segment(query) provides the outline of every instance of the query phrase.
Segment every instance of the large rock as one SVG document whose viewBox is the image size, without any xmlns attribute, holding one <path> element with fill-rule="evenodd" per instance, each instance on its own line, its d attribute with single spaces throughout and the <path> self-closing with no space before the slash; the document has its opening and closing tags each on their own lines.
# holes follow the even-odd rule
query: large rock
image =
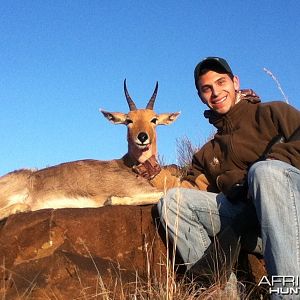
<svg viewBox="0 0 300 300">
<path fill-rule="evenodd" d="M 152 218 L 152 206 L 108 206 L 100 208 L 45 210 L 14 215 L 0 223 L 0 257 L 1 261 L 0 278 L 0 295 L 6 299 L 30 298 L 39 299 L 84 299 L 107 292 L 112 297 L 125 290 L 134 290 L 137 285 L 146 285 L 150 278 L 158 280 L 164 280 L 166 261 L 166 249 L 163 242 L 159 237 Z"/>
<path fill-rule="evenodd" d="M 13 215 L 7 219 L 0 222 L 0 299 L 90 299 L 98 295 L 107 295 L 111 299 L 119 299 L 122 293 L 131 294 L 151 289 L 151 282 L 158 286 L 165 282 L 167 277 L 166 270 L 167 261 L 166 248 L 156 229 L 153 219 L 153 206 L 109 206 L 98 208 L 44 210 Z M 239 268 L 246 282 L 252 281 L 251 289 L 257 284 L 265 271 L 258 260 L 246 254 L 244 262 Z"/>
</svg>

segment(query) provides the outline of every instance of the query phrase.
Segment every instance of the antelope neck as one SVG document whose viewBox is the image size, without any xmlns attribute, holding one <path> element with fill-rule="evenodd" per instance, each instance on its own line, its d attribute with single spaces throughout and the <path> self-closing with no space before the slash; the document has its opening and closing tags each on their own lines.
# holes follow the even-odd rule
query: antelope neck
<svg viewBox="0 0 300 300">
<path fill-rule="evenodd" d="M 140 162 L 139 162 L 128 153 L 126 154 L 122 157 L 122 161 L 123 160 L 125 165 L 130 168 L 133 168 L 131 167 L 136 166 L 140 164 Z M 156 157 L 156 155 L 155 154 L 151 155 Z"/>
</svg>

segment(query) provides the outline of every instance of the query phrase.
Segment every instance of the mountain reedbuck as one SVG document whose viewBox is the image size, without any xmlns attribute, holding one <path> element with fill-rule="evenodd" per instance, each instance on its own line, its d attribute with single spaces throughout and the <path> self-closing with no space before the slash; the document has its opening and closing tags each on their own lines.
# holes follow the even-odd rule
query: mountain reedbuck
<svg viewBox="0 0 300 300">
<path fill-rule="evenodd" d="M 99 207 L 109 204 L 144 204 L 157 202 L 162 195 L 162 191 L 151 186 L 147 179 L 137 175 L 132 169 L 139 164 L 138 160 L 146 154 L 150 157 L 152 155 L 157 156 L 156 125 L 168 125 L 177 119 L 179 112 L 173 113 L 156 114 L 153 109 L 158 87 L 158 83 L 145 109 L 138 109 L 128 93 L 125 79 L 124 84 L 124 90 L 130 111 L 126 113 L 101 111 L 105 118 L 115 124 L 123 124 L 127 126 L 128 152 L 120 159 L 105 161 L 93 160 L 89 159 L 63 163 L 58 165 L 38 170 L 23 169 L 12 172 L 0 177 L 0 220 L 17 212 L 32 211 L 49 208 L 56 209 L 67 208 Z"/>
</svg>

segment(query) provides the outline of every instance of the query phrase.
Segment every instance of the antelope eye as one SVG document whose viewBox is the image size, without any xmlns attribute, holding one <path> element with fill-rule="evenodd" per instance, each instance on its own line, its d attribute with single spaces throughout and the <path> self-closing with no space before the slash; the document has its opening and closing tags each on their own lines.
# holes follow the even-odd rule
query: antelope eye
<svg viewBox="0 0 300 300">
<path fill-rule="evenodd" d="M 133 123 L 134 122 L 130 119 L 126 119 L 125 121 L 126 125 Z"/>
<path fill-rule="evenodd" d="M 158 118 L 153 118 L 151 121 L 152 123 L 157 124 Z"/>
</svg>

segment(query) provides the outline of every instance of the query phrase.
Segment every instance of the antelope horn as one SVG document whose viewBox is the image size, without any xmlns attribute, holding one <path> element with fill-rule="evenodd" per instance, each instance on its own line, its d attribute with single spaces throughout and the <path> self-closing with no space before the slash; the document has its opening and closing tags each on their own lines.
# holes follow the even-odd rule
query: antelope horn
<svg viewBox="0 0 300 300">
<path fill-rule="evenodd" d="M 146 107 L 146 109 L 154 110 L 153 109 L 155 100 L 157 95 L 158 87 L 158 82 L 156 82 L 155 90 L 154 90 L 153 94 L 148 103 Z"/>
<path fill-rule="evenodd" d="M 130 111 L 137 110 L 137 108 L 134 102 L 131 98 L 128 92 L 126 84 L 126 78 L 124 81 L 124 91 L 126 98 L 127 102 L 129 106 Z"/>
</svg>

